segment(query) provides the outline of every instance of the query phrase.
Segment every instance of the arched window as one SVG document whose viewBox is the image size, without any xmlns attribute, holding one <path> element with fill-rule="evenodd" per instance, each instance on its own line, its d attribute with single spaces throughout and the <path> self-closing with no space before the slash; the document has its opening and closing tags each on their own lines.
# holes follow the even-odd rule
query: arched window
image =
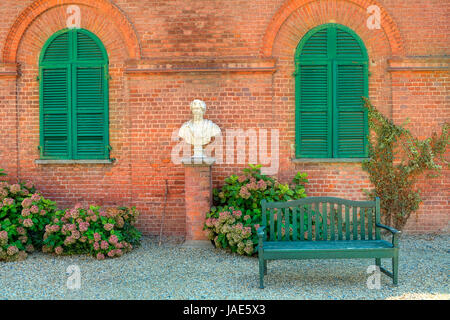
<svg viewBox="0 0 450 320">
<path fill-rule="evenodd" d="M 102 43 L 93 33 L 83 29 L 64 29 L 56 33 L 47 40 L 40 55 L 39 79 L 40 83 L 40 151 L 41 159 L 109 159 L 108 96 L 108 56 Z"/>
<path fill-rule="evenodd" d="M 362 41 L 351 29 L 339 24 L 325 24 L 310 30 L 303 38 L 297 48 L 295 56 L 296 98 L 296 158 L 360 158 L 367 157 L 367 140 L 368 130 L 367 111 L 363 104 L 362 96 L 368 96 L 368 57 L 366 49 Z"/>
</svg>

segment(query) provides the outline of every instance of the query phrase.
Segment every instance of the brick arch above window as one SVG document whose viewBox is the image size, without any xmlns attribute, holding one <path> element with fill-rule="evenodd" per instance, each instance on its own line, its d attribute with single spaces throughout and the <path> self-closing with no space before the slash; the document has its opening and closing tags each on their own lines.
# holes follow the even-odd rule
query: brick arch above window
<svg viewBox="0 0 450 320">
<path fill-rule="evenodd" d="M 141 51 L 139 41 L 135 30 L 132 25 L 120 9 L 109 1 L 103 0 L 37 0 L 27 7 L 18 17 L 10 29 L 8 33 L 2 55 L 3 62 L 13 63 L 17 62 L 17 56 L 20 43 L 26 31 L 35 19 L 50 9 L 57 7 L 69 5 L 83 5 L 97 10 L 110 19 L 120 31 L 126 48 L 127 54 L 129 59 L 140 59 L 141 55 Z"/>
<path fill-rule="evenodd" d="M 340 0 L 334 1 L 330 0 L 319 3 L 319 0 L 286 0 L 284 3 L 272 18 L 266 30 L 263 40 L 261 51 L 263 56 L 273 56 L 273 49 L 281 28 L 291 16 L 296 14 L 300 16 L 303 23 L 295 28 L 308 30 L 315 26 L 329 22 L 335 22 L 343 24 L 355 29 L 362 26 L 356 26 L 361 22 L 356 22 L 353 16 L 341 12 L 345 10 L 341 8 L 349 5 L 359 12 L 365 14 L 364 22 L 369 16 L 366 10 L 370 5 L 376 5 L 380 8 L 381 16 L 381 28 L 387 39 L 389 44 L 390 50 L 392 56 L 404 56 L 405 53 L 402 38 L 399 30 L 393 19 L 380 3 L 370 0 Z M 338 18 L 338 21 L 329 21 Z"/>
</svg>

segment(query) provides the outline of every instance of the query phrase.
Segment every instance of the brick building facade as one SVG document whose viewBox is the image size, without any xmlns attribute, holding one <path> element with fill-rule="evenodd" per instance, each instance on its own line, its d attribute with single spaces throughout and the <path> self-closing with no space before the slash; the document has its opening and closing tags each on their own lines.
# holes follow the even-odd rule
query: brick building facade
<svg viewBox="0 0 450 320">
<path fill-rule="evenodd" d="M 449 16 L 450 2 L 439 0 L 172 0 L 165 1 L 147 0 L 3 0 L 0 5 L 0 168 L 4 168 L 11 180 L 33 180 L 43 193 L 63 207 L 82 200 L 103 205 L 135 205 L 141 212 L 139 227 L 148 234 L 158 234 L 163 208 L 166 179 L 169 187 L 165 225 L 165 235 L 184 236 L 186 227 L 184 166 L 171 162 L 171 151 L 175 143 L 171 134 L 190 118 L 189 103 L 196 98 L 204 100 L 208 107 L 206 117 L 216 123 L 224 130 L 231 128 L 254 129 L 279 129 L 280 145 L 278 179 L 289 181 L 298 170 L 309 175 L 308 195 L 337 196 L 356 200 L 364 198 L 362 188 L 370 188 L 369 180 L 360 163 L 346 159 L 295 159 L 295 54 L 298 44 L 309 30 L 324 24 L 340 24 L 353 30 L 365 45 L 368 55 L 368 89 L 371 100 L 382 112 L 400 123 L 409 117 L 412 130 L 422 138 L 427 137 L 446 121 L 450 122 L 449 89 Z M 69 4 L 80 7 L 81 27 L 95 34 L 105 47 L 109 60 L 109 132 L 110 158 L 115 161 L 77 163 L 40 162 L 40 113 L 39 57 L 47 40 L 58 31 L 66 28 Z M 424 200 L 417 215 L 412 215 L 405 229 L 410 232 L 447 232 L 450 219 L 450 171 L 444 169 L 441 176 L 420 182 Z M 212 167 L 213 186 L 220 186 L 226 176 L 240 171 L 244 164 L 217 164 Z M 367 20 L 373 15 L 368 8 L 376 4 L 380 14 L 380 28 L 369 28 Z"/>
</svg>

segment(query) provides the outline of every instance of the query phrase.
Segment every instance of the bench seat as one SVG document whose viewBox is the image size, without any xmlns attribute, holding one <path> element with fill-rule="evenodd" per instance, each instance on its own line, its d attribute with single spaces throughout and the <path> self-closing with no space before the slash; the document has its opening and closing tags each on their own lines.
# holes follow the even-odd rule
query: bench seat
<svg viewBox="0 0 450 320">
<path fill-rule="evenodd" d="M 264 256 L 268 261 L 272 258 L 277 259 L 311 259 L 316 258 L 320 259 L 328 257 L 331 258 L 376 258 L 391 257 L 393 249 L 392 243 L 384 240 L 362 240 L 322 241 L 270 241 L 264 242 Z"/>
</svg>

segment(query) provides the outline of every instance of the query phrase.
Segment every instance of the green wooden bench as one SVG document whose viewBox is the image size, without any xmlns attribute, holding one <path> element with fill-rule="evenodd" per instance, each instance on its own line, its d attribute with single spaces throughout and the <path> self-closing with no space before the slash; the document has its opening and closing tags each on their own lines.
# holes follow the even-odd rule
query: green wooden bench
<svg viewBox="0 0 450 320">
<path fill-rule="evenodd" d="M 258 248 L 259 262 L 260 288 L 264 288 L 264 276 L 267 272 L 267 261 L 282 259 L 325 259 L 348 258 L 375 258 L 375 263 L 381 271 L 393 279 L 394 286 L 398 284 L 398 263 L 399 255 L 398 236 L 400 232 L 393 228 L 380 224 L 380 201 L 378 197 L 373 201 L 354 201 L 330 197 L 309 197 L 303 199 L 284 202 L 268 202 L 262 199 L 262 222 L 258 232 L 259 241 Z M 381 267 L 381 258 L 392 258 L 392 273 Z M 392 243 L 381 239 L 380 229 L 388 230 L 392 235 Z"/>
</svg>

